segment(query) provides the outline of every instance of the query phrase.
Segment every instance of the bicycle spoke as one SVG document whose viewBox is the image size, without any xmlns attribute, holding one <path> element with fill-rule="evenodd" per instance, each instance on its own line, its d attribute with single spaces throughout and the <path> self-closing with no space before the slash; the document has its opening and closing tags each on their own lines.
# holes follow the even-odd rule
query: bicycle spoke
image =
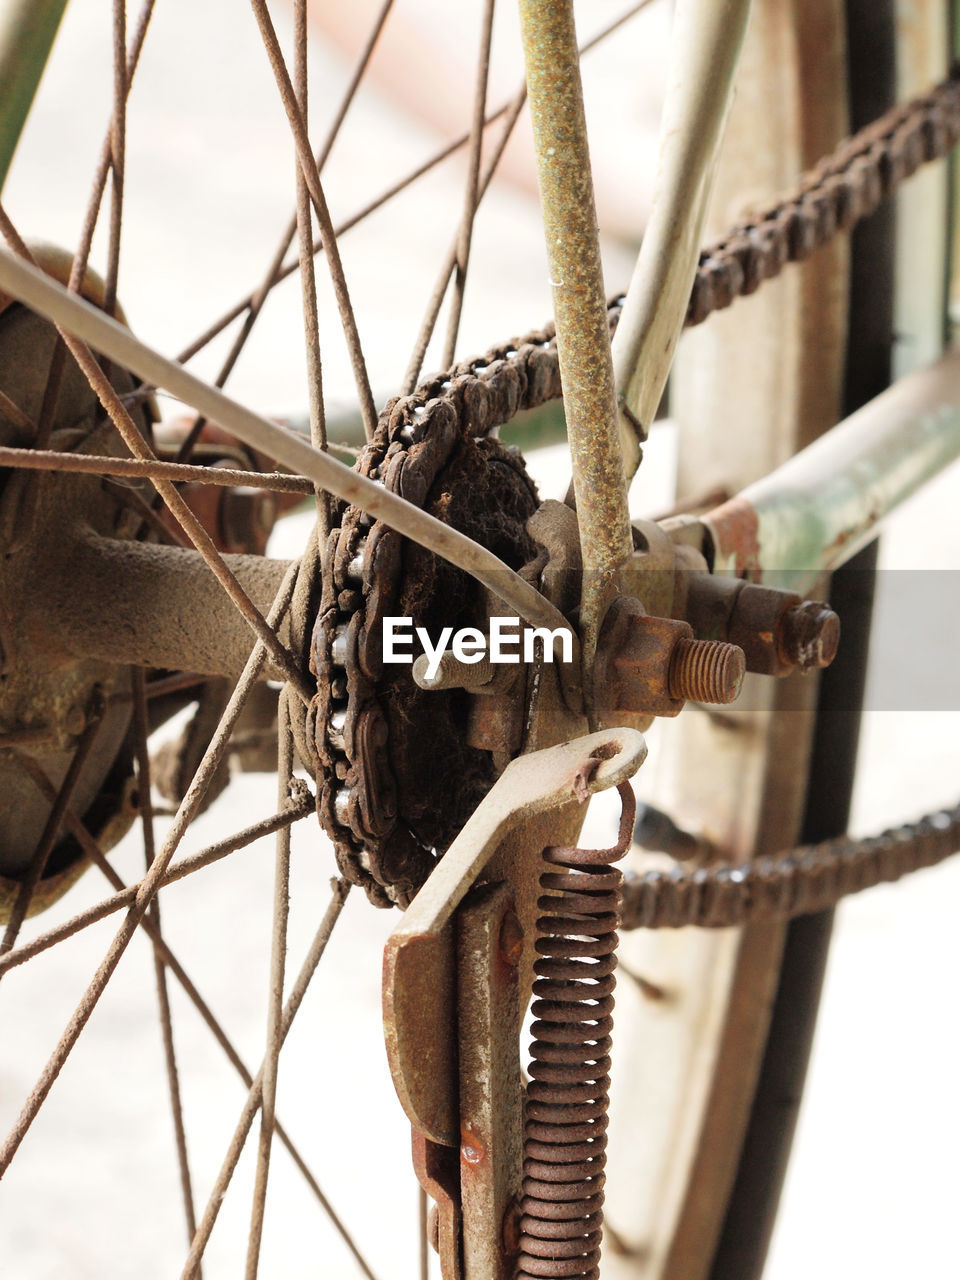
<svg viewBox="0 0 960 1280">
<path fill-rule="evenodd" d="M 304 174 L 298 163 L 296 177 L 296 214 L 307 372 L 310 437 L 315 447 L 325 451 L 327 447 L 327 433 L 323 395 L 322 363 L 319 338 L 319 324 L 314 257 L 312 251 L 312 211 Z M 306 120 L 308 106 L 307 13 L 306 0 L 295 0 L 295 88 L 298 106 Z M 318 487 L 315 492 L 318 521 L 317 533 L 318 545 L 323 547 L 331 522 L 327 496 Z"/>
<path fill-rule="evenodd" d="M 441 306 L 457 261 L 458 243 L 454 241 L 441 267 L 401 386 L 401 394 L 412 394 L 420 377 L 427 349 L 437 323 Z M 506 115 L 503 127 L 483 173 L 477 194 L 476 205 L 480 203 L 488 190 L 527 98 L 527 89 L 525 83 L 510 102 L 488 119 L 488 123 L 501 115 Z M 648 5 L 653 0 L 639 0 L 580 47 L 581 56 L 600 44 L 607 37 Z"/>
<path fill-rule="evenodd" d="M 225 487 L 250 486 L 275 492 L 311 495 L 315 492 L 315 485 L 306 477 L 267 472 L 257 472 L 143 459 L 102 457 L 90 455 L 0 447 L 0 467 L 62 472 L 85 473 L 103 476 L 127 476 L 164 479 Z"/>
<path fill-rule="evenodd" d="M 108 176 L 111 171 L 113 156 L 113 143 L 114 110 L 103 144 L 72 267 L 69 286 L 74 293 L 80 290 L 87 266 Z M 142 7 L 126 59 L 125 76 L 125 97 L 129 96 L 156 0 L 146 0 Z"/>
<path fill-rule="evenodd" d="M 105 276 L 104 307 L 108 314 L 114 314 L 116 305 L 123 209 L 125 167 L 127 86 L 126 67 L 126 0 L 113 0 L 114 72 L 114 108 L 111 135 L 111 203 L 107 268 Z"/>
<path fill-rule="evenodd" d="M 146 696 L 148 701 L 165 695 L 169 693 L 197 687 L 206 683 L 208 678 L 195 673 L 187 672 L 180 672 L 174 675 L 148 680 L 146 684 Z M 119 700 L 124 695 L 112 695 Z"/>
<path fill-rule="evenodd" d="M 154 478 L 152 482 L 170 511 L 185 531 L 239 611 L 307 706 L 313 696 L 292 656 L 245 592 L 216 547 L 212 538 L 170 481 Z M 63 340 L 131 453 L 144 460 L 155 461 L 155 456 L 88 346 L 72 336 L 62 333 Z M 0 207 L 0 227 L 11 246 L 20 257 L 35 266 L 31 255 L 4 210 Z"/>
<path fill-rule="evenodd" d="M 87 713 L 87 723 L 81 734 L 63 781 L 53 802 L 44 827 L 30 863 L 20 884 L 0 946 L 0 956 L 12 950 L 22 924 L 26 917 L 36 887 L 43 875 L 66 812 L 102 723 L 105 705 L 102 695 L 96 694 Z"/>
<path fill-rule="evenodd" d="M 116 227 L 111 227 L 110 264 L 114 263 L 114 251 L 119 254 L 119 228 L 120 206 L 116 199 L 118 178 L 114 167 L 115 152 L 122 153 L 122 146 L 117 147 L 117 119 L 121 121 L 121 134 L 125 133 L 124 127 L 126 103 L 156 0 L 146 0 L 140 14 L 130 49 L 123 64 L 124 50 L 116 41 L 125 37 L 125 10 L 122 25 L 115 17 L 114 32 L 115 45 L 114 62 L 114 105 L 84 218 L 78 245 L 73 258 L 67 287 L 74 292 L 80 292 L 87 273 L 88 262 L 108 177 L 113 172 L 113 194 L 117 217 Z M 65 366 L 66 350 L 62 337 L 58 338 L 52 357 L 33 448 L 44 451 L 50 439 Z M 22 506 L 22 519 L 25 527 L 31 527 L 37 495 L 36 485 L 29 485 L 25 493 Z M 108 267 L 106 297 L 111 315 L 115 305 L 116 268 L 112 271 L 114 285 L 110 284 L 111 271 Z M 122 154 L 119 163 L 122 176 Z"/>
<path fill-rule="evenodd" d="M 411 394 L 415 389 L 421 373 L 426 351 L 435 329 L 444 297 L 457 262 L 458 240 L 454 239 L 438 274 L 414 348 L 402 383 L 401 395 Z M 477 195 L 476 204 L 481 201 L 488 188 L 528 96 L 524 87 L 514 98 L 507 111 L 505 121 L 496 145 L 484 172 Z"/>
<path fill-rule="evenodd" d="M 275 1104 L 280 1047 L 289 907 L 290 827 L 284 827 L 277 833 L 270 977 L 266 1045 L 264 1060 L 259 1142 L 246 1267 L 246 1280 L 257 1280 L 269 1168 L 275 1124 Z M 293 767 L 293 742 L 286 699 L 281 697 L 278 712 L 278 801 L 281 805 L 288 799 Z"/>
<path fill-rule="evenodd" d="M 413 184 L 469 143 L 472 131 L 467 130 L 440 148 L 427 159 L 335 227 L 335 235 L 339 238 L 372 215 Z M 200 352 L 235 320 L 253 307 L 261 307 L 267 293 L 276 285 L 286 280 L 299 269 L 299 258 L 293 258 L 283 264 L 275 274 L 269 273 L 258 289 L 247 294 L 224 313 L 177 355 L 178 363 L 186 363 Z M 634 16 L 650 4 L 653 0 L 638 0 L 615 19 L 600 30 L 582 46 L 581 53 L 586 53 L 601 43 Z M 518 94 L 486 115 L 484 123 L 487 128 L 514 109 Z M 289 238 L 279 256 L 280 262 L 295 232 L 295 217 L 289 225 Z M 311 246 L 314 254 L 322 252 L 324 247 L 322 239 L 316 238 Z M 525 86 L 517 91 L 525 97 Z"/>
<path fill-rule="evenodd" d="M 114 49 L 115 99 L 113 109 L 102 147 L 91 193 L 85 213 L 77 248 L 74 254 L 67 287 L 74 292 L 80 292 L 87 272 L 90 253 L 108 177 L 113 171 L 116 184 L 116 173 L 113 169 L 117 118 L 125 118 L 126 101 L 139 60 L 154 6 L 155 0 L 145 0 L 122 72 L 122 95 L 119 89 L 121 79 L 120 62 L 124 51 Z M 33 447 L 37 450 L 46 449 L 52 430 L 65 364 L 66 350 L 62 337 L 58 337 L 52 358 Z M 22 507 L 22 518 L 27 528 L 31 524 L 37 495 L 35 484 L 27 488 Z M 119 223 L 115 238 L 116 248 L 119 253 Z M 113 301 L 115 297 L 116 271 L 114 272 Z M 107 296 L 109 300 L 111 289 L 108 281 Z"/>
<path fill-rule="evenodd" d="M 196 1227 L 191 1175 L 186 1142 L 186 1137 L 165 965 L 158 946 L 153 947 L 153 964 L 165 1065 L 169 1092 L 188 1241 L 192 1236 Z M 132 668 L 134 750 L 135 754 L 145 861 L 148 873 L 156 853 L 154 822 L 151 793 L 151 775 L 148 742 L 148 723 L 145 678 L 143 668 Z M 156 939 L 162 943 L 162 935 L 159 900 L 154 899 L 144 919 L 152 924 Z"/>
<path fill-rule="evenodd" d="M 370 216 L 469 142 L 470 133 L 466 132 L 436 152 L 428 159 L 347 218 L 334 229 L 338 239 Z M 178 354 L 177 361 L 184 363 L 193 358 L 244 312 L 259 304 L 260 295 L 265 286 L 261 285 L 258 290 L 248 294 L 220 317 Z M 299 256 L 282 265 L 271 280 L 270 289 L 287 279 L 299 269 Z M 507 102 L 488 116 L 485 123 L 489 126 L 506 113 L 511 105 Z M 311 243 L 314 256 L 322 251 L 324 247 L 322 239 L 318 238 Z M 292 224 L 295 233 L 295 217 Z"/>
<path fill-rule="evenodd" d="M 257 640 L 190 786 L 179 806 L 165 842 L 138 891 L 124 921 L 89 984 L 0 1151 L 0 1177 L 5 1172 L 48 1095 L 58 1075 L 89 1019 L 140 922 L 159 888 L 162 879 L 219 766 L 226 754 L 232 730 L 250 692 L 259 677 L 267 655 L 266 646 Z M 288 570 L 268 617 L 271 626 L 276 625 L 288 605 L 296 574 L 295 564 Z"/>
<path fill-rule="evenodd" d="M 205 334 L 189 349 L 177 358 L 184 363 L 246 310 L 248 313 L 215 379 L 215 386 L 223 387 L 238 360 L 267 299 L 276 283 L 302 266 L 299 256 L 286 273 L 281 275 L 283 260 L 297 231 L 299 215 L 295 212 L 283 234 L 260 286 Z M 324 141 L 316 156 L 318 173 L 322 171 L 364 75 L 394 0 L 385 0 L 358 61 Z M 181 448 L 178 460 L 188 459 L 205 422 L 204 418 L 197 418 Z M 318 250 L 320 241 L 312 247 L 311 258 Z"/>
<path fill-rule="evenodd" d="M 324 193 L 317 163 L 310 145 L 305 119 L 298 106 L 294 90 L 265 0 L 250 0 L 276 81 L 293 136 L 301 170 L 316 213 L 321 236 L 325 246 L 325 256 L 332 281 L 355 380 L 366 437 L 372 439 L 377 417 L 368 374 L 335 233 Z"/>
<path fill-rule="evenodd" d="M 264 1065 L 253 1079 L 246 1101 L 186 1260 L 181 1280 L 194 1280 L 197 1270 L 254 1119 L 261 1105 L 263 1090 Z M 350 888 L 347 882 L 337 879 L 334 884 L 332 897 L 283 1010 L 278 1039 L 282 1045 L 294 1020 L 341 912 Z"/>
<path fill-rule="evenodd" d="M 174 976 L 198 1012 L 247 1088 L 253 1084 L 253 1076 L 243 1061 L 218 1020 L 147 914 L 140 920 L 140 926 L 149 936 L 162 961 Z M 323 1209 L 366 1275 L 374 1280 L 371 1271 L 312 1172 L 280 1121 L 276 1119 L 275 1132 Z M 65 823 L 85 852 L 118 892 L 116 897 L 127 901 L 139 890 L 139 885 L 126 886 L 74 810 L 67 808 Z M 217 856 L 221 857 L 232 850 L 221 846 L 233 843 L 233 848 L 241 847 L 238 842 L 249 843 L 273 832 L 279 825 L 291 823 L 313 812 L 313 798 L 308 795 L 305 803 L 293 812 L 281 813 L 239 833 L 233 842 L 227 841 L 211 848 L 220 850 Z M 22 762 L 43 794 L 51 804 L 56 795 L 56 790 L 41 768 L 31 758 L 23 758 Z"/>
<path fill-rule="evenodd" d="M 144 523 L 148 524 L 161 542 L 180 546 L 186 549 L 192 549 L 193 545 L 180 528 L 170 528 L 165 524 L 157 511 L 153 509 L 137 491 L 109 478 L 105 478 L 105 485 L 110 486 L 110 490 L 117 502 L 127 507 L 136 513 Z"/>
<path fill-rule="evenodd" d="M 172 864 L 161 880 L 160 888 L 176 883 L 275 832 L 279 829 L 308 817 L 314 810 L 313 797 L 306 795 L 296 805 L 264 818 L 234 834 Z M 114 895 L 95 904 L 35 938 L 0 957 L 0 974 L 20 965 L 88 927 L 133 904 L 143 885 L 143 880 L 121 889 Z M 74 837 L 84 845 L 80 822 L 73 810 L 67 810 L 66 824 Z M 30 767 L 35 764 L 30 757 L 17 754 L 18 760 L 44 791 L 44 785 Z"/>
<path fill-rule="evenodd" d="M 36 451 L 45 450 L 52 435 L 63 378 L 66 366 L 67 350 L 62 338 L 58 335 L 51 356 L 33 446 Z M 24 530 L 31 530 L 34 525 L 38 492 L 36 484 L 26 479 L 18 510 L 18 524 Z"/>
<path fill-rule="evenodd" d="M 464 196 L 464 205 L 457 249 L 453 291 L 441 367 L 448 368 L 453 362 L 462 311 L 473 229 L 478 203 L 480 166 L 489 71 L 495 0 L 485 0 L 474 103 L 474 112 L 470 140 L 467 178 Z"/>
<path fill-rule="evenodd" d="M 62 339 L 58 338 L 53 351 L 45 385 L 44 394 L 37 424 L 34 448 L 44 449 L 52 433 L 63 375 L 66 365 L 67 351 Z"/>
<path fill-rule="evenodd" d="M 25 432 L 32 439 L 37 435 L 37 424 L 4 392 L 0 390 L 0 413 L 11 423 Z"/>
</svg>

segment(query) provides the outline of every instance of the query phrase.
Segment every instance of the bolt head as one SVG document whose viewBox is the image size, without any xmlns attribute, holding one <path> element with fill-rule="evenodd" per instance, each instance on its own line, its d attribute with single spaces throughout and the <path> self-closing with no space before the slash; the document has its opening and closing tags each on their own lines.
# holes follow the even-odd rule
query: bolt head
<svg viewBox="0 0 960 1280">
<path fill-rule="evenodd" d="M 595 704 L 600 723 L 607 725 L 633 726 L 636 717 L 677 715 L 683 706 L 683 700 L 672 695 L 669 689 L 669 676 L 673 651 L 679 640 L 693 637 L 692 628 L 684 621 L 647 615 L 638 600 L 622 597 L 613 602 L 604 620 L 600 635 L 594 672 Z"/>
<path fill-rule="evenodd" d="M 836 655 L 840 639 L 840 621 L 838 615 L 824 603 L 806 600 L 784 614 L 778 638 L 778 647 L 784 659 L 803 670 L 828 667 Z"/>
</svg>

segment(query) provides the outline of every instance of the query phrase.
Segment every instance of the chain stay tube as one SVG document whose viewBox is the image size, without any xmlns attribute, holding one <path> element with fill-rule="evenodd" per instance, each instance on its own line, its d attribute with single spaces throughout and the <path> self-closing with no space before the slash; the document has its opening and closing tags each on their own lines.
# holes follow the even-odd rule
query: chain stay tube
<svg viewBox="0 0 960 1280">
<path fill-rule="evenodd" d="M 640 460 L 640 448 L 659 405 L 685 317 L 699 258 L 699 249 L 717 155 L 724 130 L 751 4 L 749 0 L 732 0 L 722 5 L 713 0 L 678 0 L 671 44 L 671 81 L 661 123 L 660 159 L 652 209 L 612 346 L 618 406 L 626 421 L 622 435 L 627 476 L 634 475 Z"/>
</svg>

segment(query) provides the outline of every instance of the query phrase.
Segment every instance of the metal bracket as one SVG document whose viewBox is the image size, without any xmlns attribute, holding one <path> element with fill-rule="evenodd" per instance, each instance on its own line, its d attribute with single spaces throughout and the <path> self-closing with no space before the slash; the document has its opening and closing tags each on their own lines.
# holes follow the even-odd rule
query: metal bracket
<svg viewBox="0 0 960 1280">
<path fill-rule="evenodd" d="M 415 1131 L 415 1145 L 428 1144 L 418 1163 L 449 1166 L 433 1147 L 459 1149 L 461 1205 L 451 1204 L 449 1178 L 443 1179 L 446 1210 L 439 1215 L 440 1250 L 446 1276 L 499 1276 L 505 1255 L 499 1224 L 505 1223 L 506 1248 L 509 1253 L 509 1203 L 519 1190 L 521 1141 L 519 1032 L 531 976 L 541 850 L 549 845 L 575 841 L 587 797 L 633 776 L 647 755 L 644 739 L 635 729 L 606 730 L 512 760 L 461 832 L 387 941 L 383 969 L 383 1014 L 388 1060 L 399 1099 Z M 469 893 L 481 878 L 487 883 Z"/>
</svg>

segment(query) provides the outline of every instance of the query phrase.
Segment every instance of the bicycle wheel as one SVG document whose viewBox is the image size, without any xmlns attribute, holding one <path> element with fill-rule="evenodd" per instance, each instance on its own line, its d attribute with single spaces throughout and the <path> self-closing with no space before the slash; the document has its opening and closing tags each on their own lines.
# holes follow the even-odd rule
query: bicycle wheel
<svg viewBox="0 0 960 1280">
<path fill-rule="evenodd" d="M 759 6 L 755 20 L 756 30 L 753 58 L 760 71 L 756 81 L 758 89 L 775 90 L 773 95 L 779 103 L 792 95 L 784 94 L 780 73 L 776 87 L 770 85 L 769 69 L 772 49 L 788 48 L 790 53 L 791 80 L 795 86 L 806 84 L 811 90 L 801 98 L 805 108 L 783 111 L 786 118 L 777 122 L 782 126 L 778 144 L 766 142 L 758 154 L 768 162 L 774 157 L 782 167 L 774 174 L 764 174 L 764 184 L 768 181 L 774 190 L 782 181 L 788 181 L 800 169 L 830 147 L 844 132 L 841 107 L 844 88 L 844 75 L 839 66 L 839 51 L 841 38 L 841 22 L 836 6 L 824 4 L 816 7 L 807 5 L 788 15 L 783 12 L 782 6 Z M 780 388 L 771 385 L 762 404 L 754 406 L 758 420 L 762 422 L 766 439 L 770 420 L 769 409 L 772 400 L 778 403 L 778 432 L 769 431 L 769 439 L 777 438 L 770 461 L 791 451 L 804 437 L 798 437 L 799 424 L 806 430 L 831 424 L 839 414 L 835 395 L 830 392 L 839 386 L 839 362 L 837 358 L 837 344 L 825 341 L 815 346 L 809 342 L 803 347 L 804 383 L 799 394 L 787 396 L 779 394 Z M 777 928 L 773 928 L 728 948 L 726 957 L 721 965 L 710 962 L 712 968 L 726 968 L 728 990 L 733 992 L 732 1007 L 745 1008 L 751 1020 L 750 1031 L 739 1033 L 752 1043 L 758 1053 L 762 1046 L 765 1032 L 763 1018 L 753 1016 L 758 1010 L 762 1012 L 763 1001 L 758 998 L 758 991 L 770 991 L 776 979 L 777 968 L 776 955 L 780 945 Z M 711 1046 L 701 1053 L 708 1060 L 701 1084 L 702 1100 L 691 1111 L 686 1119 L 678 1121 L 677 1130 L 700 1131 L 700 1121 L 696 1116 L 706 1113 L 710 1122 L 743 1129 L 753 1087 L 750 1071 L 743 1071 L 743 1089 L 732 1089 L 724 1068 L 722 1053 L 724 1045 L 730 1045 L 729 1033 L 725 1036 L 722 1026 L 724 1015 L 713 1014 L 710 1035 Z M 822 258 L 804 268 L 803 284 L 795 280 L 785 281 L 774 301 L 763 305 L 772 307 L 783 331 L 789 330 L 788 339 L 772 358 L 770 367 L 799 367 L 801 335 L 804 329 L 804 317 L 810 315 L 815 299 L 825 291 L 824 281 L 831 279 L 837 264 Z M 689 1158 L 682 1173 L 670 1177 L 662 1171 L 653 1175 L 656 1183 L 673 1197 L 677 1196 L 677 1175 L 681 1186 L 680 1201 L 696 1200 L 700 1208 L 709 1201 L 711 1223 L 698 1229 L 705 1242 L 716 1234 L 716 1219 L 727 1199 L 726 1188 L 729 1184 L 737 1141 L 733 1135 L 729 1141 L 721 1144 L 713 1136 L 704 1142 L 708 1153 L 723 1154 L 722 1169 L 711 1174 L 709 1158 L 700 1160 L 693 1169 Z M 783 721 L 776 722 L 771 714 L 772 702 L 761 696 L 756 715 L 765 722 L 770 721 L 770 737 L 759 753 L 752 753 L 750 771 L 759 778 L 766 773 L 766 761 L 775 751 L 778 763 L 786 774 L 767 793 L 777 796 L 774 803 L 797 808 L 803 790 L 804 764 L 799 762 L 807 753 L 802 741 L 797 743 L 799 757 L 788 761 L 787 753 L 779 749 Z M 524 542 L 519 528 L 530 511 L 531 496 L 518 468 L 496 447 L 492 445 L 484 458 L 488 466 L 496 468 L 502 486 L 512 484 L 511 511 L 512 527 L 498 530 L 499 541 L 495 544 L 508 561 L 512 555 L 519 564 L 532 551 Z M 437 830 L 424 836 L 422 844 L 441 847 L 489 782 L 489 773 L 484 774 L 471 757 L 458 762 L 471 779 L 471 787 L 463 787 L 461 794 L 446 797 L 448 811 L 441 814 Z M 150 651 L 154 658 L 146 665 L 167 670 L 193 669 L 203 671 L 208 669 L 203 665 L 212 661 L 209 654 L 197 651 L 197 646 L 188 650 L 186 639 L 181 635 L 169 643 L 173 648 L 162 649 L 158 636 L 156 648 Z M 657 1246 L 661 1254 L 676 1250 L 675 1240 L 682 1237 L 684 1250 L 699 1234 L 690 1230 L 676 1214 L 664 1209 L 661 1196 L 656 1213 L 658 1239 L 667 1239 L 667 1249 Z M 141 792 L 147 768 L 144 748 L 146 716 L 143 703 L 144 691 L 135 683 L 132 689 L 133 703 L 141 708 L 138 715 L 139 726 L 132 749 L 139 757 Z M 409 895 L 410 887 L 422 879 L 423 863 L 410 862 L 413 856 L 402 850 L 399 857 L 408 859 L 402 865 L 402 872 L 389 881 L 391 886 L 402 885 L 397 895 L 403 902 Z M 282 574 L 282 569 L 267 580 L 256 583 L 253 576 L 243 578 L 244 584 L 264 612 L 277 588 Z M 824 30 L 832 33 L 825 45 L 834 50 L 831 66 L 821 66 L 823 77 L 814 88 L 807 74 L 813 61 L 812 52 L 822 53 Z M 840 332 L 843 298 L 834 297 L 831 301 L 830 320 L 825 322 L 822 307 L 816 313 L 822 335 Z M 286 854 L 281 848 L 277 916 L 277 935 L 282 938 L 284 927 L 285 874 Z M 257 1188 L 263 1188 L 266 1178 L 271 1119 L 268 1113 L 256 1179 Z M 617 1219 L 615 1206 L 613 1222 L 624 1239 L 640 1248 L 645 1244 L 642 1236 L 632 1239 L 636 1224 L 630 1222 L 625 1229 Z M 690 735 L 708 736 L 725 732 L 715 719 L 707 721 L 708 728 L 690 726 Z M 276 1074 L 276 1059 L 272 1050 L 268 1053 L 265 1082 L 261 1087 L 261 1094 L 273 1088 L 270 1081 Z M 357 862 L 349 865 L 357 878 L 366 883 L 362 872 L 367 872 L 383 888 L 383 881 L 358 857 Z M 283 984 L 279 958 L 282 949 L 277 947 L 271 981 L 274 997 Z M 317 411 L 318 367 L 313 354 L 312 383 L 315 392 L 313 429 L 319 436 L 320 428 Z M 108 303 L 116 285 L 117 269 L 114 259 L 108 266 L 106 277 L 106 291 Z M 278 1029 L 282 1025 L 276 999 L 272 1004 L 272 1041 L 275 1050 L 279 1038 Z M 259 1243 L 260 1221 L 255 1211 L 253 1230 L 254 1243 L 249 1254 L 255 1271 Z M 175 593 L 178 581 L 185 578 L 182 567 L 185 562 L 181 556 L 179 566 L 165 580 L 170 591 Z M 215 1216 L 225 1185 L 221 1179 L 217 1184 L 208 1209 L 209 1216 Z M 239 664 L 235 656 L 243 650 L 231 641 L 224 665 L 235 671 Z M 742 828 L 739 834 L 744 847 L 764 848 L 762 839 L 751 845 L 750 838 Z M 468 530 L 483 538 L 487 533 L 481 521 L 473 525 L 467 524 Z M 35 399 L 33 415 L 42 416 L 43 388 Z M 760 330 L 769 328 L 769 312 L 754 321 Z M 305 586 L 300 596 L 301 606 L 306 599 L 309 608 L 300 610 L 301 616 L 310 609 L 309 592 Z M 69 762 L 63 761 L 60 777 L 53 780 L 62 788 Z M 407 743 L 409 758 L 414 758 L 419 743 L 411 739 Z M 786 825 L 780 822 L 776 834 L 779 844 L 783 845 Z M 685 747 L 683 771 L 691 772 L 689 749 Z M 169 956 L 162 952 L 157 971 L 162 974 L 164 962 L 170 968 Z M 716 762 L 713 739 L 706 744 L 713 766 Z M 448 738 L 439 737 L 428 745 L 436 754 L 438 741 L 443 741 L 445 751 Z M 426 803 L 423 797 L 414 795 L 410 802 L 424 808 Z M 706 1244 L 696 1246 L 703 1256 L 707 1256 L 713 1247 Z M 624 1181 L 624 1195 L 632 1195 L 634 1183 Z M 171 1035 L 166 1036 L 168 1061 L 172 1062 Z M 736 317 L 736 327 L 742 337 L 743 312 Z M 730 481 L 729 461 L 724 462 L 724 480 Z M 303 189 L 300 194 L 301 210 L 310 193 Z M 635 1078 L 632 1070 L 622 1069 L 622 1079 Z M 276 665 L 283 659 L 282 650 L 271 655 Z M 206 772 L 213 777 L 215 760 L 205 766 Z M 284 782 L 281 792 L 281 802 L 289 791 L 289 784 Z M 818 405 L 810 407 L 814 388 L 818 394 Z M 707 468 L 701 452 L 698 467 L 702 466 L 705 479 Z M 683 392 L 682 379 L 678 390 L 682 415 Z M 747 186 L 759 185 L 759 180 L 750 175 Z M 709 362 L 701 352 L 697 360 L 705 367 Z M 738 482 L 747 475 L 747 470 L 732 477 Z M 170 1069 L 171 1083 L 175 1090 L 176 1072 Z M 629 1125 L 639 1121 L 631 1109 Z M 166 999 L 161 982 L 160 989 L 161 1007 Z M 708 1190 L 702 1190 L 700 1180 L 708 1179 Z M 89 817 L 89 807 L 84 801 L 84 817 Z M 125 696 L 127 689 L 119 688 L 113 691 Z M 129 388 L 120 386 L 123 395 L 129 393 Z M 730 766 L 740 772 L 742 763 Z M 123 171 L 124 165 L 120 162 L 114 168 Z M 788 790 L 792 798 L 788 802 L 784 797 Z M 123 130 L 115 126 L 114 137 Z M 684 964 L 697 964 L 688 957 Z M 771 777 L 767 775 L 764 782 L 771 785 Z M 843 249 L 836 249 L 836 255 L 842 256 Z M 225 622 L 222 630 L 226 634 L 229 629 Z M 217 658 L 223 662 L 224 654 L 218 653 Z M 257 1192 L 255 1204 L 262 1203 Z M 133 655 L 128 652 L 125 656 L 129 662 Z M 282 752 L 288 756 L 290 749 L 285 747 Z M 145 521 L 148 517 L 141 510 L 140 515 Z M 720 825 L 713 819 L 708 826 Z M 272 1106 L 268 1105 L 265 1110 L 272 1114 Z M 696 415 L 699 420 L 702 415 L 698 407 Z M 221 671 L 221 666 L 214 666 L 212 670 Z M 678 801 L 678 813 L 684 807 Z M 188 808 L 193 799 L 189 792 Z M 38 826 L 44 827 L 42 815 Z M 131 774 L 128 761 L 127 778 Z M 348 316 L 347 329 L 352 327 Z M 362 400 L 366 395 L 361 386 Z M 181 1149 L 186 1143 L 181 1137 Z M 369 416 L 369 397 L 366 398 Z M 658 1203 L 654 1196 L 651 1203 Z M 311 607 L 317 607 L 314 599 Z M 645 959 L 637 963 L 647 964 Z M 302 679 L 302 668 L 298 673 Z M 215 706 L 215 695 L 211 695 Z"/>
</svg>

